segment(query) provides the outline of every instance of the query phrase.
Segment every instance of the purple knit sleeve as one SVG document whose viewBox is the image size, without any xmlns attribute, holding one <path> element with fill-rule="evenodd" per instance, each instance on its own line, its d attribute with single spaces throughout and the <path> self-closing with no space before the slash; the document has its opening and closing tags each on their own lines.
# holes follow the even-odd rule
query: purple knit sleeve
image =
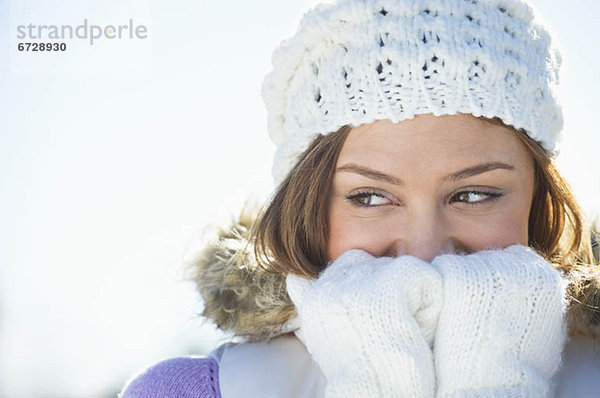
<svg viewBox="0 0 600 398">
<path fill-rule="evenodd" d="M 181 357 L 166 360 L 153 365 L 128 383 L 118 397 L 122 398 L 221 398 L 218 376 L 218 364 L 214 358 L 191 358 Z"/>
</svg>

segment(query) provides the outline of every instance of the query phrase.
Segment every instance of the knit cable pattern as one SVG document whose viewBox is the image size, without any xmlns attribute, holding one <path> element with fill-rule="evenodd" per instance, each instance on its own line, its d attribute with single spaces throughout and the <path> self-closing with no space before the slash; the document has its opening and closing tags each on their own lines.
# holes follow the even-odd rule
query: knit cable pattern
<svg viewBox="0 0 600 398">
<path fill-rule="evenodd" d="M 545 29 L 534 21 L 531 7 L 521 0 L 340 0 L 333 4 L 320 4 L 304 15 L 294 36 L 282 42 L 272 55 L 273 70 L 263 80 L 262 95 L 267 109 L 269 134 L 277 148 L 272 171 L 275 182 L 281 182 L 295 163 L 298 157 L 318 134 L 328 134 L 347 124 L 354 126 L 380 119 L 390 119 L 395 122 L 411 118 L 418 114 L 432 113 L 436 115 L 463 113 L 492 118 L 499 117 L 507 124 L 523 130 L 542 145 L 552 156 L 556 156 L 563 123 L 562 113 L 554 93 L 554 87 L 558 82 L 560 55 L 551 45 L 551 37 Z"/>
<path fill-rule="evenodd" d="M 377 258 L 362 250 L 350 250 L 343 254 L 324 270 L 317 280 L 307 280 L 294 275 L 288 275 L 286 280 L 287 290 L 298 311 L 300 327 L 296 334 L 305 345 L 327 379 L 325 394 L 326 398 L 381 397 L 433 397 L 435 386 L 434 366 L 431 346 L 442 303 L 442 283 L 440 275 L 429 264 L 412 256 L 405 256 L 394 259 L 385 257 Z"/>
<path fill-rule="evenodd" d="M 564 320 L 566 305 L 565 293 L 566 283 L 555 269 L 531 248 L 519 245 L 513 245 L 501 250 L 487 250 L 464 256 L 456 255 L 441 255 L 432 260 L 432 266 L 442 274 L 444 301 L 435 335 L 434 359 L 438 384 L 437 398 L 461 397 L 551 397 L 555 387 L 550 381 L 560 367 L 562 350 L 566 340 L 566 324 Z"/>
</svg>

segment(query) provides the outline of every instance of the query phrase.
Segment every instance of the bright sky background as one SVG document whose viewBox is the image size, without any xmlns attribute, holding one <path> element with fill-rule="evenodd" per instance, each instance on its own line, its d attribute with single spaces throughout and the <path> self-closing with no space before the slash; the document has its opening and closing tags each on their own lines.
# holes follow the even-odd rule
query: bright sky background
<svg viewBox="0 0 600 398">
<path fill-rule="evenodd" d="M 193 315 L 202 308 L 190 285 L 180 278 L 184 252 L 190 253 L 207 225 L 227 221 L 249 197 L 264 200 L 271 189 L 270 163 L 274 150 L 266 134 L 266 115 L 260 95 L 260 83 L 270 67 L 270 55 L 278 42 L 294 33 L 300 17 L 314 1 L 264 1 L 174 0 L 168 1 L 0 0 L 0 241 L 0 395 L 25 397 L 113 396 L 129 376 L 142 367 L 165 357 L 195 353 L 205 355 L 224 338 Z M 600 135 L 597 128 L 600 56 L 596 48 L 600 40 L 600 1 L 537 0 L 532 3 L 557 37 L 563 53 L 562 96 L 566 125 L 559 165 L 589 215 L 597 215 L 600 209 L 600 171 L 597 164 Z M 67 41 L 70 50 L 63 54 L 17 53 L 16 24 L 81 24 L 84 18 L 96 25 L 127 23 L 130 18 L 148 28 L 147 40 L 98 41 L 93 47 L 81 41 Z"/>
</svg>

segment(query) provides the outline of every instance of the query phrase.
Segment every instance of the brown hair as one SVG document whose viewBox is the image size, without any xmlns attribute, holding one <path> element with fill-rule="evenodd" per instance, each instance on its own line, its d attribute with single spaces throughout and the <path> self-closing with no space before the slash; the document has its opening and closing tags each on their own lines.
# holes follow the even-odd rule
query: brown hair
<svg viewBox="0 0 600 398">
<path fill-rule="evenodd" d="M 559 268 L 563 268 L 580 264 L 594 264 L 594 257 L 591 244 L 589 227 L 586 227 L 586 222 L 584 214 L 573 193 L 569 184 L 561 175 L 552 159 L 539 143 L 532 139 L 523 131 L 516 130 L 514 127 L 505 125 L 500 118 L 487 119 L 481 118 L 487 122 L 500 126 L 505 127 L 517 137 L 528 150 L 534 161 L 534 185 L 533 198 L 529 218 L 529 245 L 536 250 Z"/>
<path fill-rule="evenodd" d="M 267 270 L 283 274 L 292 273 L 308 277 L 316 277 L 327 263 L 328 227 L 328 204 L 336 162 L 350 127 L 345 126 L 330 134 L 319 135 L 302 155 L 284 180 L 277 188 L 268 204 L 250 232 L 250 240 L 254 245 L 254 253 L 259 265 Z M 485 121 L 508 128 L 528 149 L 534 160 L 535 167 L 533 200 L 529 218 L 529 245 L 562 270 L 575 269 L 595 264 L 589 229 L 586 224 L 583 212 L 576 200 L 569 185 L 560 174 L 551 158 L 541 145 L 523 132 L 505 124 L 498 118 L 480 118 Z"/>
<path fill-rule="evenodd" d="M 317 136 L 306 151 L 301 155 L 297 163 L 277 188 L 268 205 L 250 231 L 250 242 L 254 243 L 254 253 L 259 265 L 267 270 L 285 274 L 291 273 L 315 278 L 327 262 L 328 224 L 328 203 L 338 156 L 351 126 L 347 125 L 330 134 Z"/>
<path fill-rule="evenodd" d="M 529 246 L 535 249 L 565 275 L 569 281 L 567 292 L 569 298 L 569 307 L 568 311 L 570 334 L 589 333 L 589 324 L 600 325 L 600 292 L 599 279 L 591 275 L 600 275 L 600 266 L 598 262 L 598 238 L 600 234 L 596 225 L 588 225 L 583 212 L 566 180 L 560 174 L 554 162 L 540 144 L 533 140 L 525 133 L 505 124 L 498 118 L 484 120 L 494 124 L 507 127 L 526 147 L 534 160 L 534 193 L 528 222 L 529 230 Z"/>
</svg>

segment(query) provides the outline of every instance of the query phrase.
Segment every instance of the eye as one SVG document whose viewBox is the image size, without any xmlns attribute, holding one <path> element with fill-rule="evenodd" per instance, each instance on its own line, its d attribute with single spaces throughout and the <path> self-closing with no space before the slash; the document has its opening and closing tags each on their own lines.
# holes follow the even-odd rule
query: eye
<svg viewBox="0 0 600 398">
<path fill-rule="evenodd" d="M 358 207 L 377 207 L 390 204 L 394 204 L 391 200 L 384 195 L 383 194 L 371 191 L 364 192 L 360 192 L 355 194 L 345 196 L 345 199 L 352 205 Z"/>
<path fill-rule="evenodd" d="M 469 191 L 461 191 L 456 194 L 451 198 L 451 202 L 455 201 L 462 202 L 468 205 L 473 206 L 481 205 L 487 203 L 494 201 L 503 196 L 502 193 L 471 190 Z M 453 200 L 456 198 L 458 200 Z"/>
</svg>

